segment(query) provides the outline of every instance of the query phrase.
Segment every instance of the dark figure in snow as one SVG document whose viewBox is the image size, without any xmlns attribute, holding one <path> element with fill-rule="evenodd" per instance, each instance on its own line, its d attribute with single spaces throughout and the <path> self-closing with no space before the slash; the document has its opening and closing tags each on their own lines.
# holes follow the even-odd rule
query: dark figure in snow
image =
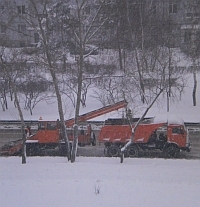
<svg viewBox="0 0 200 207">
<path fill-rule="evenodd" d="M 27 125 L 25 129 L 26 138 L 27 136 L 28 138 L 31 134 L 31 131 L 30 126 Z"/>
</svg>

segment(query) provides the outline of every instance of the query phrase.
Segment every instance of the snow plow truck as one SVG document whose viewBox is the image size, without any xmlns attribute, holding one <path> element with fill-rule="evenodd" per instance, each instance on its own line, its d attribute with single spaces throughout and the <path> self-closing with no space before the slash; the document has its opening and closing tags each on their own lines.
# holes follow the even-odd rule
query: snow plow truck
<svg viewBox="0 0 200 207">
<path fill-rule="evenodd" d="M 55 153 L 61 155 L 66 154 L 66 149 L 64 140 L 60 132 L 60 125 L 59 120 L 53 121 L 43 120 L 42 117 L 38 121 L 38 131 L 34 134 L 27 138 L 26 143 L 26 149 L 27 155 L 38 155 L 53 154 Z M 84 114 L 79 116 L 78 120 L 80 124 L 86 122 L 86 121 L 105 114 L 128 106 L 126 101 L 121 101 L 101 108 Z M 96 139 L 95 134 L 92 129 L 90 123 L 85 130 L 79 126 L 78 143 L 79 146 L 91 145 L 96 146 Z M 1 155 L 15 155 L 20 154 L 22 147 L 22 140 L 18 140 L 10 144 L 6 144 L 1 150 Z M 68 138 L 71 144 L 73 137 L 73 131 L 74 119 L 65 120 Z"/>
</svg>

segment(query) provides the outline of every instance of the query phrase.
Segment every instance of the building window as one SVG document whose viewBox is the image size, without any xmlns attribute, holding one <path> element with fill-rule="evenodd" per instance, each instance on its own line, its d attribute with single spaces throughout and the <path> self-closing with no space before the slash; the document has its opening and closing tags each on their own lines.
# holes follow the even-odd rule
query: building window
<svg viewBox="0 0 200 207">
<path fill-rule="evenodd" d="M 131 3 L 129 7 L 130 16 L 131 22 L 132 20 L 134 24 L 140 21 L 140 13 L 143 12 L 144 12 L 144 4 L 142 3 Z M 115 10 L 115 9 L 113 6 L 114 10 Z"/>
<path fill-rule="evenodd" d="M 195 13 L 190 12 L 186 13 L 186 18 L 188 19 L 192 18 L 190 19 L 196 18 L 200 18 L 200 13 Z"/>
<path fill-rule="evenodd" d="M 85 8 L 84 8 L 82 13 L 84 14 L 82 15 L 89 15 L 90 13 L 90 6 L 85 6 Z"/>
<path fill-rule="evenodd" d="M 25 14 L 25 5 L 20 5 L 22 6 L 17 6 L 18 15 L 19 14 Z"/>
<path fill-rule="evenodd" d="M 39 34 L 38 33 L 34 33 L 34 42 L 37 43 L 39 42 Z"/>
<path fill-rule="evenodd" d="M 40 19 L 43 19 L 48 17 L 48 14 L 42 13 L 40 14 L 34 15 Z"/>
<path fill-rule="evenodd" d="M 154 14 L 155 16 L 156 12 L 156 6 L 155 3 L 152 7 L 152 14 Z"/>
<path fill-rule="evenodd" d="M 89 15 L 90 13 L 90 6 L 86 6 L 85 9 L 85 14 Z"/>
<path fill-rule="evenodd" d="M 178 10 L 177 4 L 173 3 L 170 3 L 169 6 L 169 13 L 171 14 L 175 14 L 179 11 Z"/>
<path fill-rule="evenodd" d="M 71 10 L 70 7 L 66 6 L 63 6 L 63 11 L 66 15 L 70 15 Z"/>
<path fill-rule="evenodd" d="M 191 41 L 191 31 L 185 31 L 184 36 L 184 43 L 190 43 Z"/>
<path fill-rule="evenodd" d="M 1 25 L 1 31 L 0 32 L 2 33 L 6 33 L 6 25 L 2 24 Z"/>
<path fill-rule="evenodd" d="M 26 34 L 26 25 L 24 24 L 19 24 L 18 27 L 18 33 L 21 33 Z"/>
<path fill-rule="evenodd" d="M 3 5 L 1 5 L 1 12 L 3 12 L 5 10 L 5 6 Z"/>
<path fill-rule="evenodd" d="M 115 0 L 111 0 L 107 3 L 114 4 L 117 2 Z"/>
</svg>

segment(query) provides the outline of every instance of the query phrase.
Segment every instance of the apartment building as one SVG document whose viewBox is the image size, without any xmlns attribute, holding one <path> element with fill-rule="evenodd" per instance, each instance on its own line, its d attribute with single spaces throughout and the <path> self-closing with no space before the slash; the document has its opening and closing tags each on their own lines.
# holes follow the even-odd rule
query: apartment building
<svg viewBox="0 0 200 207">
<path fill-rule="evenodd" d="M 27 10 L 28 12 L 28 1 L 24 0 L 19 0 L 15 1 L 11 0 L 0 0 L 0 30 L 0 44 L 3 45 L 11 47 L 24 47 L 29 46 L 33 43 L 37 41 L 38 41 L 32 32 L 32 31 L 29 30 L 29 26 L 27 22 L 28 15 Z"/>
<path fill-rule="evenodd" d="M 184 7 L 182 13 L 181 26 L 180 31 L 181 29 L 181 44 L 180 46 L 183 51 L 193 50 L 193 53 L 199 51 L 200 53 L 200 1 L 195 0 L 191 0 L 189 1 L 185 0 L 184 3 Z"/>
<path fill-rule="evenodd" d="M 160 36 L 166 36 L 166 45 L 173 47 L 180 47 L 184 50 L 187 50 L 191 45 L 195 46 L 200 36 L 200 3 L 196 0 L 129 0 L 130 5 L 131 5 L 129 13 L 132 17 L 132 21 L 140 21 L 140 13 L 141 5 L 144 5 L 143 12 L 146 12 L 148 18 L 152 20 L 153 27 L 154 29 L 147 28 L 146 34 L 154 37 L 155 41 L 159 41 Z M 35 15 L 31 9 L 29 0 L 0 0 L 0 44 L 12 47 L 27 47 L 36 45 L 39 41 L 39 35 L 36 29 L 29 25 L 28 21 L 31 15 Z M 95 5 L 99 4 L 101 0 L 88 0 L 88 6 L 84 10 L 85 16 L 89 15 L 96 9 Z M 69 14 L 73 12 L 74 8 L 74 0 L 69 0 L 65 6 L 65 9 Z M 102 35 L 102 38 L 109 35 L 112 40 L 114 32 L 113 28 L 107 28 Z M 107 0 L 111 4 L 115 4 L 119 3 L 118 0 Z M 36 1 L 39 8 L 40 1 Z M 44 15 L 41 10 L 41 14 L 36 15 Z M 59 1 L 54 0 L 54 3 Z M 137 14 L 138 18 L 135 18 Z"/>
</svg>

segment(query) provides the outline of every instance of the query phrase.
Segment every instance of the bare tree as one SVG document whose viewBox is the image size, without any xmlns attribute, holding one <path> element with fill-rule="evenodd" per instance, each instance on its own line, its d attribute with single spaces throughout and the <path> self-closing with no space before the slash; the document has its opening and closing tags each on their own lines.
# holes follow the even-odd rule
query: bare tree
<svg viewBox="0 0 200 207">
<path fill-rule="evenodd" d="M 6 54 L 5 49 L 1 56 L 0 68 L 4 75 L 5 78 L 6 76 L 8 80 L 10 85 L 10 91 L 11 89 L 14 95 L 14 102 L 17 108 L 21 122 L 22 140 L 22 164 L 25 164 L 26 162 L 26 143 L 25 124 L 24 119 L 22 111 L 20 104 L 19 98 L 17 90 L 17 80 L 23 75 L 24 75 L 25 68 L 23 67 L 25 66 L 24 61 L 25 61 L 21 56 L 17 50 L 11 49 L 9 50 L 9 54 Z"/>
<path fill-rule="evenodd" d="M 59 116 L 60 118 L 62 136 L 65 141 L 66 145 L 67 155 L 69 161 L 70 159 L 70 147 L 68 137 L 66 132 L 66 128 L 63 110 L 62 101 L 61 95 L 59 87 L 56 69 L 57 69 L 57 62 L 62 56 L 61 50 L 58 50 L 57 46 L 58 46 L 54 40 L 55 36 L 51 33 L 53 32 L 52 27 L 52 21 L 49 15 L 50 13 L 51 8 L 53 5 L 53 1 L 38 1 L 29 0 L 30 5 L 28 13 L 30 18 L 26 18 L 27 23 L 32 27 L 35 32 L 39 34 L 41 46 L 43 50 L 43 54 L 42 52 L 38 57 L 40 58 L 35 58 L 35 61 L 40 63 L 44 65 L 49 71 L 51 75 L 56 95 L 57 99 Z"/>
<path fill-rule="evenodd" d="M 24 101 L 24 108 L 27 110 L 29 110 L 31 115 L 33 115 L 33 110 L 36 105 L 40 102 L 44 100 L 48 100 L 51 98 L 52 98 L 48 89 L 49 85 L 52 85 L 52 83 L 38 76 L 36 77 L 30 77 L 30 75 L 27 75 L 27 81 L 23 81 L 19 80 L 19 81 L 17 84 L 17 88 L 20 93 L 22 98 Z"/>
<path fill-rule="evenodd" d="M 76 56 L 77 64 L 77 83 L 75 111 L 75 118 L 74 125 L 77 126 L 78 124 L 78 120 L 81 102 L 83 102 L 83 98 L 85 99 L 86 95 L 85 92 L 87 87 L 84 89 L 85 84 L 83 84 L 84 75 L 85 58 L 93 54 L 95 49 L 92 47 L 88 47 L 90 43 L 95 42 L 95 38 L 102 27 L 107 20 L 107 18 L 102 19 L 102 21 L 99 21 L 101 11 L 104 1 L 99 4 L 94 6 L 93 2 L 85 0 L 80 1 L 76 0 L 73 6 L 72 12 L 70 12 L 69 17 L 64 20 L 69 30 L 68 34 L 70 38 L 71 43 L 76 46 L 74 48 Z M 77 127 L 75 127 L 74 134 L 74 138 L 72 146 L 72 157 L 71 162 L 75 162 L 76 152 L 77 151 L 78 135 Z"/>
<path fill-rule="evenodd" d="M 171 101 L 175 100 L 180 99 L 180 96 L 183 91 L 186 84 L 186 76 L 187 71 L 182 69 L 177 66 L 177 61 L 174 54 L 172 55 L 174 59 L 170 59 L 171 65 L 169 72 L 169 59 L 168 48 L 164 47 L 157 47 L 152 50 L 147 49 L 144 51 L 137 49 L 137 61 L 134 52 L 127 52 L 126 69 L 125 73 L 121 71 L 120 73 L 115 69 L 112 74 L 101 77 L 95 78 L 99 80 L 95 83 L 95 93 L 94 97 L 101 101 L 104 104 L 112 103 L 120 100 L 124 98 L 129 102 L 129 106 L 132 110 L 132 115 L 138 114 L 139 110 L 146 107 L 146 105 L 149 105 L 154 98 L 156 94 L 158 94 L 160 88 L 164 88 L 163 97 L 165 96 L 168 91 L 168 87 L 170 84 Z M 142 77 L 144 85 L 142 90 L 140 80 L 140 75 L 138 72 L 138 64 L 139 64 L 142 71 Z M 141 98 L 141 94 L 144 99 L 144 104 Z"/>
</svg>

